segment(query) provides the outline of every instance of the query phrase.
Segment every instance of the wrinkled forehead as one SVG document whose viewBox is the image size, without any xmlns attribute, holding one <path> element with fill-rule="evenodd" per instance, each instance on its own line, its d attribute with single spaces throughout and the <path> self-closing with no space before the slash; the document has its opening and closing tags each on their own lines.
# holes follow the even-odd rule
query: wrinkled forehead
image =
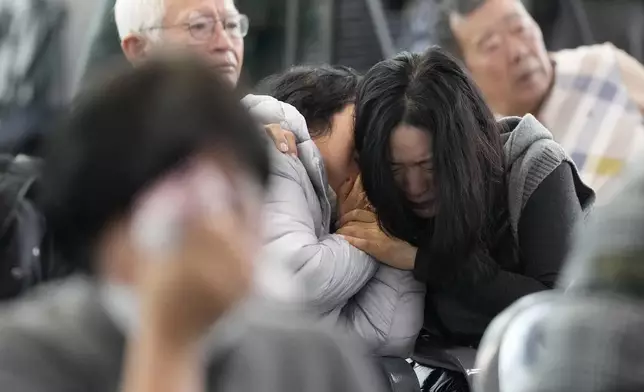
<svg viewBox="0 0 644 392">
<path fill-rule="evenodd" d="M 450 27 L 457 39 L 463 44 L 468 43 L 475 44 L 483 40 L 500 28 L 514 20 L 526 17 L 528 13 L 521 1 L 517 0 L 487 0 L 477 8 L 465 15 L 455 13 L 449 14 Z"/>
<path fill-rule="evenodd" d="M 217 17 L 225 15 L 234 14 L 238 13 L 234 0 L 165 0 L 166 10 L 165 18 L 166 22 L 172 24 L 193 16 L 208 16 Z"/>
</svg>

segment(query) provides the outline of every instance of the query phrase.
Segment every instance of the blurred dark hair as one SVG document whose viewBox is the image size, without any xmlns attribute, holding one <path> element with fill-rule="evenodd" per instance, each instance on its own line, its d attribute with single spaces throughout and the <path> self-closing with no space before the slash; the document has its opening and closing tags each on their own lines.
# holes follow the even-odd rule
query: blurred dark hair
<svg viewBox="0 0 644 392">
<path fill-rule="evenodd" d="M 365 192 L 376 210 L 381 227 L 390 234 L 416 245 L 423 239 L 429 239 L 431 252 L 439 258 L 463 259 L 477 249 L 481 250 L 493 230 L 491 220 L 496 204 L 505 201 L 503 153 L 499 127 L 476 85 L 451 56 L 437 48 L 431 48 L 423 54 L 403 53 L 375 65 L 365 76 L 359 87 L 356 102 L 356 144 Z M 391 166 L 390 137 L 399 124 L 407 124 L 431 133 L 433 141 L 434 180 L 437 187 L 439 208 L 435 217 L 427 221 L 416 218 L 403 192 L 396 184 Z"/>
<path fill-rule="evenodd" d="M 272 96 L 281 101 L 291 104 L 305 117 L 311 137 L 323 136 L 331 130 L 332 117 L 343 109 L 346 105 L 354 102 L 359 75 L 355 70 L 344 66 L 337 66 L 324 65 L 320 66 L 302 66 L 294 67 L 283 73 L 269 76 L 258 84 L 258 92 Z"/>
<path fill-rule="evenodd" d="M 256 179 L 257 183 L 265 186 L 268 178 L 268 153 L 263 133 L 250 117 L 227 82 L 223 81 L 207 66 L 193 59 L 156 59 L 134 69 L 128 69 L 100 87 L 85 92 L 71 110 L 67 120 L 48 142 L 45 158 L 46 167 L 43 177 L 43 207 L 57 247 L 64 259 L 82 270 L 91 270 L 92 250 L 103 229 L 115 219 L 128 214 L 134 199 L 147 185 L 196 154 L 204 152 L 225 152 L 224 159 L 234 159 L 236 167 L 240 167 Z"/>
</svg>

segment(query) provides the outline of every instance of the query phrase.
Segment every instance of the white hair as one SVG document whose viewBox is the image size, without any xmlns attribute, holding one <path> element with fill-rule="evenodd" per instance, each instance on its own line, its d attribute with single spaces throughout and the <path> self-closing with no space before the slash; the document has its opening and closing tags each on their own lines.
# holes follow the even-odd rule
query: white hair
<svg viewBox="0 0 644 392">
<path fill-rule="evenodd" d="M 165 0 L 116 0 L 114 9 L 115 21 L 121 41 L 133 34 L 142 34 L 152 38 L 158 35 L 158 31 L 154 30 L 146 30 L 154 27 L 158 27 L 162 25 L 166 9 L 165 4 Z"/>
</svg>

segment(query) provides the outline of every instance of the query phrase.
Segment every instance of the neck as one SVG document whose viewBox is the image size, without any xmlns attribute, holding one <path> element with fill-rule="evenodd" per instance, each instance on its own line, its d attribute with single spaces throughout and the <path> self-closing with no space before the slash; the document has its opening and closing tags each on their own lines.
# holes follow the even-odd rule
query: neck
<svg viewBox="0 0 644 392">
<path fill-rule="evenodd" d="M 329 184 L 330 188 L 334 191 L 336 195 L 340 195 L 342 191 L 342 187 L 343 183 L 342 181 L 332 180 L 330 176 L 329 178 Z"/>
<path fill-rule="evenodd" d="M 340 195 L 344 185 L 346 181 L 346 178 L 338 178 L 341 176 L 338 176 L 334 175 L 333 171 L 327 166 L 325 161 L 325 169 L 327 176 L 328 183 L 331 188 L 336 194 L 336 195 Z"/>
</svg>

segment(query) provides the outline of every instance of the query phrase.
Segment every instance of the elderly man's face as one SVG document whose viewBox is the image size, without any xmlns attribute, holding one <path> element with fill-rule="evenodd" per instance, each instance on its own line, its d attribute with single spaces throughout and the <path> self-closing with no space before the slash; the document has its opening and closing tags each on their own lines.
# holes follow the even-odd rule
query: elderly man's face
<svg viewBox="0 0 644 392">
<path fill-rule="evenodd" d="M 165 0 L 166 13 L 160 24 L 149 29 L 149 33 L 132 34 L 123 39 L 122 47 L 127 58 L 135 64 L 146 60 L 151 51 L 173 49 L 183 50 L 187 49 L 202 57 L 234 84 L 237 84 L 242 69 L 244 46 L 243 37 L 248 29 L 248 19 L 237 10 L 233 0 Z M 154 36 L 149 34 L 159 34 Z"/>
<path fill-rule="evenodd" d="M 553 78 L 553 68 L 544 45 L 542 34 L 538 26 L 518 0 L 489 0 L 468 15 L 452 15 L 450 19 L 451 28 L 463 53 L 465 62 L 494 112 L 505 115 L 522 115 L 537 110 L 548 92 Z"/>
<path fill-rule="evenodd" d="M 243 62 L 243 56 L 244 46 L 243 37 L 234 32 L 234 23 L 240 23 L 240 14 L 235 5 L 233 0 L 166 0 L 166 14 L 162 26 L 177 26 L 177 28 L 166 28 L 162 30 L 163 43 L 189 47 L 213 64 L 216 69 L 236 84 L 239 78 Z"/>
</svg>

